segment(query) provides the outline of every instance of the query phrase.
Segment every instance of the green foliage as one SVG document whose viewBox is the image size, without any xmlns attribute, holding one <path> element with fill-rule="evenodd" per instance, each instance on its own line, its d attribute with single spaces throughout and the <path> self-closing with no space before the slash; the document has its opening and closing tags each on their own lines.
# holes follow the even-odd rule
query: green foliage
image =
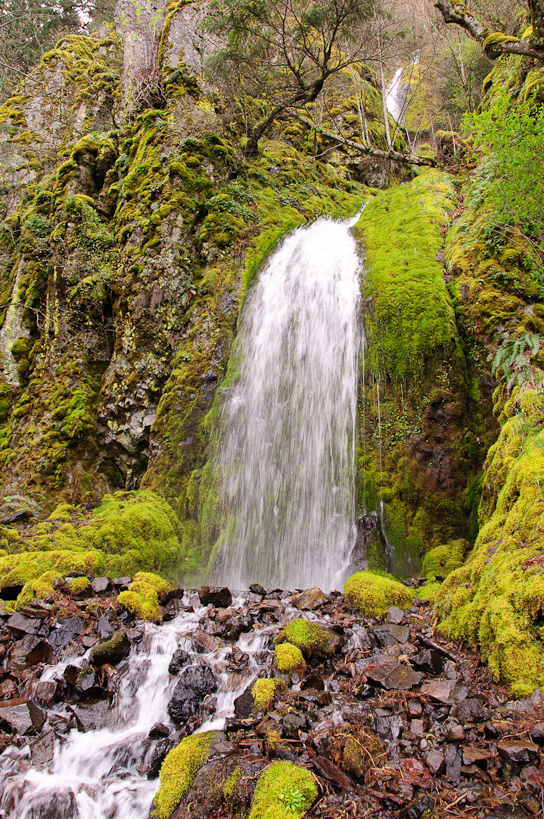
<svg viewBox="0 0 544 819">
<path fill-rule="evenodd" d="M 179 803 L 183 795 L 189 787 L 198 769 L 207 758 L 210 752 L 210 746 L 214 739 L 216 732 L 207 732 L 186 737 L 181 743 L 169 752 L 163 762 L 159 773 L 160 787 L 155 797 L 154 808 L 152 815 L 164 819 L 168 819 Z"/>
<path fill-rule="evenodd" d="M 544 108 L 533 100 L 533 93 L 529 93 L 528 99 L 514 100 L 509 90 L 498 88 L 493 91 L 488 108 L 480 113 L 465 117 L 464 125 L 473 137 L 475 147 L 483 151 L 487 158 L 488 180 L 481 194 L 487 207 L 493 210 L 494 218 L 503 225 L 515 224 L 520 227 L 525 235 L 533 238 L 534 257 L 541 276 L 543 275 L 544 246 L 538 237 L 544 224 L 544 168 L 540 159 L 544 152 Z"/>
<path fill-rule="evenodd" d="M 410 607 L 414 596 L 414 592 L 385 573 L 380 574 L 364 571 L 352 575 L 345 583 L 344 592 L 348 603 L 359 610 L 366 617 L 375 617 L 384 615 L 390 606 Z"/>
<path fill-rule="evenodd" d="M 497 351 L 492 363 L 492 372 L 494 376 L 499 370 L 506 381 L 507 390 L 511 390 L 516 383 L 520 387 L 525 383 L 534 385 L 535 380 L 540 381 L 543 376 L 542 372 L 536 369 L 531 361 L 539 352 L 544 342 L 544 336 L 532 333 L 524 333 L 514 340 L 503 342 Z"/>
<path fill-rule="evenodd" d="M 314 777 L 311 772 L 290 762 L 278 762 L 271 765 L 263 771 L 258 781 L 250 813 L 248 819 L 300 819 L 318 797 L 318 788 Z"/>
</svg>

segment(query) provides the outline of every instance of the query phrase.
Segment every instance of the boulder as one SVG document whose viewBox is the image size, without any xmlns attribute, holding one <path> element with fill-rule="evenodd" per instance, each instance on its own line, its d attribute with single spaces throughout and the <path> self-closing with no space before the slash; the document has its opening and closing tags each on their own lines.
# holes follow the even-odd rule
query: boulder
<svg viewBox="0 0 544 819">
<path fill-rule="evenodd" d="M 130 643 L 125 633 L 117 630 L 110 639 L 92 648 L 90 658 L 91 663 L 96 666 L 107 664 L 116 665 L 128 656 L 130 649 Z"/>
<path fill-rule="evenodd" d="M 191 661 L 191 657 L 189 653 L 181 648 L 178 648 L 174 653 L 168 667 L 169 674 L 178 674 L 184 666 L 188 665 Z"/>
<path fill-rule="evenodd" d="M 190 666 L 182 671 L 167 708 L 168 713 L 174 722 L 179 724 L 196 714 L 205 696 L 216 691 L 217 687 L 217 682 L 209 666 Z"/>
<path fill-rule="evenodd" d="M 48 641 L 52 646 L 58 648 L 62 647 L 79 635 L 83 629 L 85 624 L 82 618 L 76 616 L 68 618 L 61 618 L 56 624 L 49 634 Z"/>
<path fill-rule="evenodd" d="M 314 587 L 305 590 L 293 596 L 292 601 L 293 605 L 300 610 L 313 610 L 317 608 L 327 601 L 327 595 L 321 591 L 318 587 Z"/>
<path fill-rule="evenodd" d="M 12 645 L 7 658 L 6 667 L 9 671 L 16 672 L 41 663 L 49 663 L 53 655 L 53 649 L 49 643 L 31 634 L 27 634 L 23 638 Z"/>
<path fill-rule="evenodd" d="M 199 590 L 198 595 L 202 606 L 211 605 L 218 608 L 226 608 L 230 606 L 232 602 L 232 595 L 230 591 L 227 587 L 216 587 L 204 586 Z"/>
</svg>

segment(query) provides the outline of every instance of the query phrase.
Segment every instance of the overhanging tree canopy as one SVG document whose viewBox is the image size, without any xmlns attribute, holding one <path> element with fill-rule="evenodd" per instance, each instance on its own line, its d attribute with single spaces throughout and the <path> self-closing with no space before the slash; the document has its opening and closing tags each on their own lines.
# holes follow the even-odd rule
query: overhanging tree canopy
<svg viewBox="0 0 544 819">
<path fill-rule="evenodd" d="M 213 0 L 208 21 L 209 29 L 225 39 L 225 45 L 211 64 L 214 74 L 235 76 L 248 94 L 264 103 L 265 113 L 250 134 L 246 151 L 250 155 L 256 152 L 259 139 L 282 112 L 289 108 L 298 109 L 316 100 L 328 79 L 348 66 L 363 59 L 367 45 L 363 32 L 363 25 L 375 17 L 377 0 L 320 0 L 312 2 L 300 0 Z"/>
</svg>

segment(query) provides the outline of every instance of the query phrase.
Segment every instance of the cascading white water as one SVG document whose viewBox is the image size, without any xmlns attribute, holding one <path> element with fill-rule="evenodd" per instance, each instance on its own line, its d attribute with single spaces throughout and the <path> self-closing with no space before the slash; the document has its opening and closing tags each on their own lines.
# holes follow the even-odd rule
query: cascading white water
<svg viewBox="0 0 544 819">
<path fill-rule="evenodd" d="M 158 787 L 158 779 L 146 779 L 145 765 L 148 734 L 155 722 L 171 723 L 166 710 L 177 678 L 168 672 L 168 665 L 176 648 L 181 647 L 191 653 L 189 638 L 206 616 L 207 608 L 198 607 L 195 611 L 182 614 L 169 623 L 159 627 L 148 624 L 142 645 L 121 666 L 121 684 L 119 692 L 107 713 L 107 727 L 84 733 L 72 730 L 66 738 L 57 740 L 53 759 L 48 763 L 28 768 L 29 745 L 23 748 L 9 747 L 0 758 L 0 817 L 16 816 L 20 819 L 105 819 L 147 819 Z M 235 699 L 259 673 L 254 658 L 268 641 L 269 627 L 241 636 L 236 646 L 248 655 L 248 666 L 244 674 L 228 673 L 226 660 L 234 647 L 227 646 L 203 655 L 192 654 L 196 663 L 209 665 L 218 679 L 215 713 L 199 730 L 222 729 L 226 717 L 233 715 Z M 42 680 L 61 679 L 66 662 L 45 669 Z"/>
<path fill-rule="evenodd" d="M 398 122 L 402 125 L 404 124 L 404 106 L 406 93 L 403 89 L 402 76 L 405 69 L 402 67 L 397 69 L 391 82 L 387 90 L 386 97 L 386 106 L 388 111 L 394 118 Z"/>
<path fill-rule="evenodd" d="M 239 369 L 222 411 L 218 469 L 222 479 L 227 519 L 212 572 L 214 579 L 243 589 L 253 582 L 287 588 L 317 586 L 327 590 L 342 583 L 341 568 L 346 565 L 354 539 L 354 440 L 357 394 L 357 362 L 360 343 L 359 310 L 360 291 L 359 280 L 360 261 L 350 229 L 358 218 L 342 223 L 321 219 L 287 237 L 263 269 L 246 302 L 233 357 Z"/>
</svg>

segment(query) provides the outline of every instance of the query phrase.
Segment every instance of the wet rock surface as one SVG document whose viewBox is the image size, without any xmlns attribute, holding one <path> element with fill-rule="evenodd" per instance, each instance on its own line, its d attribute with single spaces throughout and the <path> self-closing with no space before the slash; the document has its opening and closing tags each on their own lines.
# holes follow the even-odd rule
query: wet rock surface
<svg viewBox="0 0 544 819">
<path fill-rule="evenodd" d="M 383 621 L 366 619 L 347 606 L 341 594 L 326 595 L 315 589 L 293 594 L 259 588 L 239 596 L 229 590 L 215 588 L 170 594 L 161 602 L 165 625 L 156 627 L 136 621 L 119 603 L 116 594 L 123 585 L 101 578 L 92 588 L 94 596 L 82 601 L 62 597 L 53 607 L 36 603 L 25 612 L 0 613 L 0 644 L 5 663 L 0 671 L 0 765 L 4 778 L 0 816 L 16 815 L 24 798 L 12 783 L 28 769 L 50 770 L 57 742 L 68 742 L 71 730 L 85 733 L 106 728 L 117 719 L 120 697 L 135 698 L 143 677 L 137 661 L 148 644 L 150 632 L 187 622 L 182 635 L 164 659 L 167 678 L 164 712 L 135 743 L 128 742 L 109 778 L 121 782 L 132 775 L 154 783 L 166 754 L 191 732 L 223 716 L 224 729 L 174 814 L 178 819 L 247 816 L 258 775 L 270 761 L 289 760 L 314 771 L 322 796 L 307 815 L 317 819 L 379 817 L 518 817 L 542 815 L 542 758 L 544 742 L 544 702 L 539 692 L 520 702 L 511 701 L 507 691 L 494 683 L 475 651 L 447 643 L 433 631 L 432 611 L 418 602 L 407 612 L 392 607 Z M 323 626 L 334 639 L 334 652 L 325 659 L 308 651 L 304 675 L 279 675 L 274 662 L 274 642 L 292 621 L 302 618 Z M 78 791 L 67 789 L 31 807 L 35 816 L 77 816 Z M 284 681 L 265 710 L 258 712 L 251 688 L 257 678 L 278 677 Z"/>
</svg>

